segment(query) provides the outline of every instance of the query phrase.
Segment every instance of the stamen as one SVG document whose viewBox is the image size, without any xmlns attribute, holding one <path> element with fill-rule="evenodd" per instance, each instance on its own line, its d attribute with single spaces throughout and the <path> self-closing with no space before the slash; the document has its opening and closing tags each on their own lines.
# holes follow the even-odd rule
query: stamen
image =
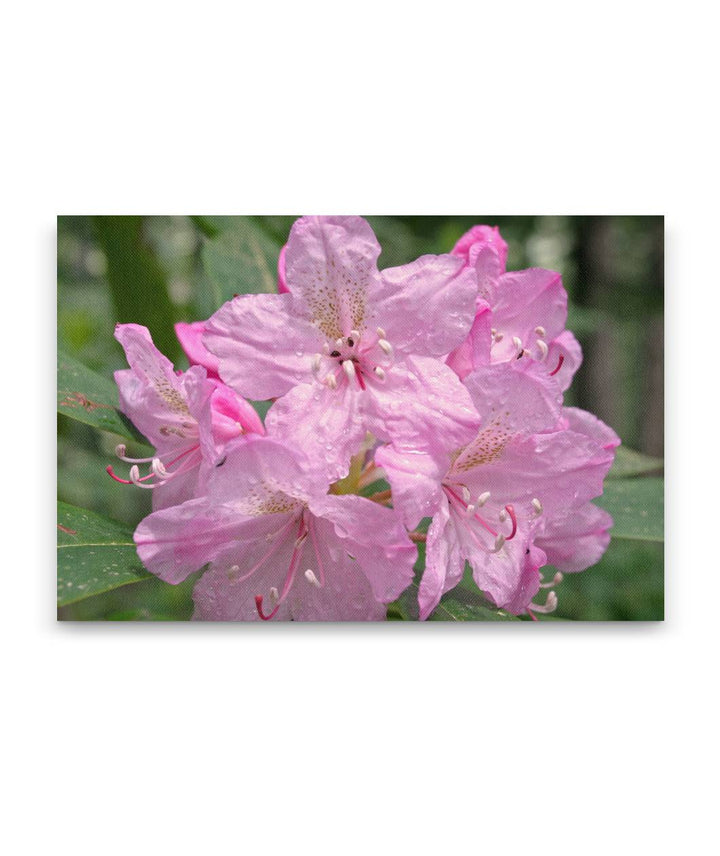
<svg viewBox="0 0 720 856">
<path fill-rule="evenodd" d="M 304 574 L 304 575 L 308 582 L 317 588 L 321 588 L 321 585 L 319 581 L 312 570 L 313 569 L 307 569 Z"/>
<path fill-rule="evenodd" d="M 330 352 L 330 348 L 328 343 L 324 342 L 322 347 L 322 351 L 325 356 L 329 356 Z"/>
<path fill-rule="evenodd" d="M 154 475 L 160 480 L 166 479 L 168 474 L 166 469 L 162 462 L 159 458 L 154 458 L 152 462 L 152 466 L 151 468 Z"/>
<path fill-rule="evenodd" d="M 499 518 L 500 522 L 504 522 L 507 520 L 508 516 L 507 512 L 503 509 L 504 510 L 501 510 L 499 514 Z"/>
<path fill-rule="evenodd" d="M 462 485 L 461 488 L 464 501 L 469 504 L 471 499 L 471 495 L 469 490 L 466 485 Z"/>
<path fill-rule="evenodd" d="M 360 332 L 356 330 L 351 330 L 349 335 L 349 339 L 350 338 L 354 340 L 353 344 L 355 344 L 359 341 L 360 337 Z"/>
<path fill-rule="evenodd" d="M 474 516 L 476 512 L 477 508 L 474 504 L 468 504 L 466 509 L 466 513 L 470 516 Z"/>
<path fill-rule="evenodd" d="M 522 348 L 522 342 L 520 338 L 514 335 L 513 340 L 513 344 L 515 345 L 516 349 L 521 350 Z"/>
<path fill-rule="evenodd" d="M 384 382 L 386 378 L 386 374 L 384 370 L 379 366 L 374 367 L 374 372 L 379 380 L 382 382 Z"/>
<path fill-rule="evenodd" d="M 378 344 L 382 351 L 388 356 L 392 356 L 393 350 L 392 346 L 389 341 L 384 338 L 379 338 Z"/>
<path fill-rule="evenodd" d="M 343 338 L 338 338 L 336 341 L 336 346 L 339 348 L 343 347 L 345 342 Z"/>
<path fill-rule="evenodd" d="M 486 491 L 479 495 L 476 504 L 479 507 L 483 507 L 490 497 L 491 495 L 489 491 Z"/>
<path fill-rule="evenodd" d="M 277 604 L 280 598 L 279 593 L 277 588 L 273 586 L 270 589 L 270 598 L 273 604 Z"/>
<path fill-rule="evenodd" d="M 500 551 L 504 545 L 506 540 L 505 536 L 499 533 L 496 538 L 493 550 L 491 550 L 492 553 L 496 553 Z"/>
<path fill-rule="evenodd" d="M 536 344 L 541 353 L 540 361 L 545 360 L 548 354 L 548 346 L 543 340 L 537 339 Z"/>
<path fill-rule="evenodd" d="M 537 326 L 535 329 L 535 333 L 539 336 L 541 337 L 545 337 L 546 333 L 545 327 L 541 326 Z"/>
<path fill-rule="evenodd" d="M 532 505 L 537 515 L 541 514 L 543 510 L 542 502 L 537 498 L 532 498 Z"/>
<path fill-rule="evenodd" d="M 564 356 L 562 353 L 559 357 L 559 359 L 558 363 L 556 367 L 553 371 L 549 373 L 549 376 L 553 376 L 558 373 L 563 364 L 564 360 Z"/>
<path fill-rule="evenodd" d="M 491 333 L 492 337 L 495 337 L 497 335 L 497 331 L 496 328 L 491 328 Z"/>
<path fill-rule="evenodd" d="M 378 327 L 376 331 L 377 334 L 380 339 L 386 339 L 386 333 L 384 329 L 380 327 Z"/>
<path fill-rule="evenodd" d="M 543 589 L 549 589 L 555 586 L 560 584 L 563 580 L 564 576 L 562 572 L 558 571 L 550 582 L 544 583 L 546 582 L 541 583 L 540 588 Z M 542 574 L 541 577 L 542 580 Z"/>
<path fill-rule="evenodd" d="M 238 580 L 239 574 L 240 569 L 238 565 L 233 565 L 228 569 L 227 574 L 228 580 L 231 582 L 235 582 Z"/>
<path fill-rule="evenodd" d="M 125 444 L 118 444 L 115 449 L 116 456 L 121 460 L 127 463 L 150 463 L 153 459 L 153 457 L 139 458 L 132 458 L 126 457 L 126 448 Z"/>
<path fill-rule="evenodd" d="M 312 370 L 315 375 L 319 372 L 321 363 L 321 353 L 316 353 L 312 359 Z"/>
<path fill-rule="evenodd" d="M 336 390 L 337 388 L 337 382 L 336 378 L 334 374 L 330 374 L 326 376 L 323 382 L 327 385 L 329 389 Z"/>
<path fill-rule="evenodd" d="M 553 591 L 549 591 L 545 605 L 533 603 L 529 604 L 536 613 L 547 614 L 554 612 L 557 608 L 558 604 L 558 599 L 557 594 Z"/>
<path fill-rule="evenodd" d="M 495 342 L 500 342 L 504 338 L 504 334 L 500 332 L 499 332 L 494 335 L 494 338 Z"/>
</svg>

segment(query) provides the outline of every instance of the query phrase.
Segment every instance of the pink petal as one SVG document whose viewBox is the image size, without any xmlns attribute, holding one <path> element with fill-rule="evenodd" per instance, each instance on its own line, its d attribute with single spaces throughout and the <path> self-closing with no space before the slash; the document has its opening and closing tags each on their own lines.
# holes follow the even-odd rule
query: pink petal
<svg viewBox="0 0 720 856">
<path fill-rule="evenodd" d="M 569 430 L 583 434 L 595 440 L 605 450 L 611 451 L 621 444 L 620 439 L 613 430 L 594 415 L 581 409 L 572 407 L 565 407 L 562 412 L 562 422 Z"/>
<path fill-rule="evenodd" d="M 457 585 L 462 578 L 466 558 L 461 553 L 460 546 L 454 526 L 450 521 L 448 504 L 446 499 L 440 504 L 427 533 L 426 550 L 426 562 L 418 593 L 419 613 L 420 620 L 425 620 L 439 603 L 443 594 Z"/>
<path fill-rule="evenodd" d="M 553 341 L 548 343 L 549 348 L 547 357 L 544 362 L 555 378 L 563 392 L 569 388 L 576 372 L 582 363 L 582 348 L 571 332 L 566 330 L 556 337 Z"/>
<path fill-rule="evenodd" d="M 219 364 L 217 358 L 207 350 L 202 341 L 202 337 L 205 331 L 205 322 L 201 321 L 191 323 L 179 322 L 175 324 L 176 335 L 191 365 L 200 365 L 205 367 L 209 377 L 219 377 Z"/>
<path fill-rule="evenodd" d="M 461 237 L 452 249 L 452 254 L 462 257 L 467 262 L 473 248 L 481 249 L 492 248 L 500 262 L 503 272 L 506 266 L 508 249 L 507 243 L 502 239 L 498 227 L 492 227 L 485 225 L 475 225 Z"/>
<path fill-rule="evenodd" d="M 426 357 L 413 357 L 395 365 L 388 371 L 385 384 L 375 384 L 365 406 L 369 430 L 381 439 L 391 442 L 399 449 L 412 449 L 430 453 L 439 461 L 447 459 L 447 454 L 466 444 L 476 433 L 480 421 L 468 392 L 451 369 L 438 360 Z"/>
<path fill-rule="evenodd" d="M 134 534 L 138 554 L 145 567 L 165 581 L 175 584 L 180 582 L 207 563 L 214 560 L 226 549 L 229 542 L 238 541 L 248 542 L 262 539 L 276 530 L 289 519 L 289 515 L 276 514 L 251 517 L 243 514 L 233 507 L 212 504 L 207 498 L 191 499 L 181 505 L 154 512 L 140 522 Z"/>
<path fill-rule="evenodd" d="M 464 383 L 470 394 L 474 405 L 483 416 L 482 431 L 494 425 L 495 431 L 530 433 L 551 430 L 556 426 L 561 413 L 562 393 L 556 380 L 548 374 L 546 367 L 529 359 L 522 359 L 507 363 L 496 364 L 480 367 L 464 378 Z"/>
<path fill-rule="evenodd" d="M 329 481 L 334 481 L 347 475 L 351 456 L 357 453 L 365 437 L 366 431 L 363 409 L 363 397 L 368 394 L 344 384 L 334 391 L 319 383 L 297 385 L 271 407 L 266 416 L 266 426 L 269 433 L 285 440 L 303 451 L 325 474 Z"/>
<path fill-rule="evenodd" d="M 252 294 L 239 296 L 227 303 L 206 322 L 205 346 L 219 359 L 221 378 L 242 396 L 255 400 L 264 400 L 282 395 L 300 382 L 312 379 L 311 367 L 313 355 L 321 349 L 324 339 L 311 323 L 304 303 L 289 294 Z"/>
<path fill-rule="evenodd" d="M 429 454 L 414 450 L 399 450 L 391 445 L 386 445 L 377 449 L 374 457 L 375 463 L 383 469 L 392 489 L 393 507 L 401 516 L 408 529 L 414 529 L 423 518 L 432 516 L 443 500 L 441 480 L 446 468 L 440 466 L 437 460 Z"/>
<path fill-rule="evenodd" d="M 540 269 L 529 269 L 503 274 L 498 281 L 496 297 L 493 307 L 493 327 L 504 337 L 493 346 L 492 352 L 494 361 L 515 359 L 519 349 L 513 339 L 517 337 L 535 358 L 540 354 L 536 341 L 542 337 L 535 331 L 539 326 L 545 329 L 544 337 L 548 343 L 563 331 L 567 315 L 567 297 L 560 275 L 552 271 Z"/>
<path fill-rule="evenodd" d="M 475 317 L 475 302 L 477 294 L 477 283 L 472 271 L 465 268 L 461 259 L 450 255 L 426 255 L 407 265 L 383 270 L 380 279 L 372 291 L 371 327 L 380 326 L 386 333 L 388 339 L 397 352 L 410 355 L 443 356 L 461 344 L 467 335 Z"/>
<path fill-rule="evenodd" d="M 176 374 L 170 361 L 155 348 L 147 328 L 131 324 L 117 325 L 115 336 L 124 347 L 131 369 L 114 372 L 119 391 L 120 408 L 149 440 L 159 449 L 169 449 L 187 444 L 188 440 L 197 436 L 197 423 L 188 406 L 186 385 L 203 381 L 205 377 L 205 370 L 200 367 L 192 367 L 182 375 Z"/>
<path fill-rule="evenodd" d="M 541 537 L 536 538 L 536 544 L 546 552 L 548 563 L 553 565 L 563 572 L 578 572 L 590 567 L 600 561 L 610 541 L 609 528 L 613 525 L 612 517 L 605 511 L 589 503 L 581 507 L 570 510 L 565 514 L 547 521 Z"/>
<path fill-rule="evenodd" d="M 386 603 L 396 599 L 413 580 L 413 567 L 417 557 L 417 548 L 409 539 L 400 519 L 393 511 L 365 498 L 355 495 L 327 496 L 311 500 L 310 507 L 313 514 L 324 519 L 333 525 L 333 531 L 326 530 L 324 538 L 331 550 L 333 546 L 354 556 L 370 584 L 375 598 L 379 601 Z"/>
<path fill-rule="evenodd" d="M 368 311 L 368 294 L 371 283 L 378 277 L 377 264 L 380 248 L 369 224 L 361 217 L 303 217 L 295 222 L 290 232 L 285 259 L 287 285 L 291 293 L 302 300 L 309 313 L 309 317 L 329 341 L 348 335 L 352 329 L 363 330 Z"/>
<path fill-rule="evenodd" d="M 286 264 L 285 260 L 287 248 L 287 243 L 281 249 L 278 259 L 278 293 L 282 294 L 290 291 L 287 286 L 286 277 Z"/>
<path fill-rule="evenodd" d="M 446 363 L 458 376 L 462 380 L 475 369 L 481 366 L 490 364 L 491 358 L 491 333 L 492 315 L 489 304 L 483 299 L 478 297 L 476 303 L 476 315 L 467 337 L 459 346 L 448 355 Z"/>
</svg>

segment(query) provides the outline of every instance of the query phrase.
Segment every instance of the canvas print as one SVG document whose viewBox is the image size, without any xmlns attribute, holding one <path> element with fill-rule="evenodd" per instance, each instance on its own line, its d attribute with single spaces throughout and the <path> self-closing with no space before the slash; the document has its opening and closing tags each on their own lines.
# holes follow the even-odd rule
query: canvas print
<svg viewBox="0 0 720 856">
<path fill-rule="evenodd" d="M 58 617 L 62 620 L 181 620 L 271 623 L 388 621 L 515 622 L 663 619 L 663 221 L 661 217 L 205 216 L 62 216 L 58 218 Z"/>
</svg>

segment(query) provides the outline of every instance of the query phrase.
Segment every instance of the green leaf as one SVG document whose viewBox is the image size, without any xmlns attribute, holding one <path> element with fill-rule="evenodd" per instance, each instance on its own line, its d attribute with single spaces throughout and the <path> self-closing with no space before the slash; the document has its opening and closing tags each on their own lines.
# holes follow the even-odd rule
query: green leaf
<svg viewBox="0 0 720 856">
<path fill-rule="evenodd" d="M 115 321 L 141 324 L 148 327 L 157 348 L 174 363 L 181 354 L 181 349 L 173 329 L 175 310 L 169 296 L 167 277 L 154 252 L 144 238 L 142 217 L 136 216 L 95 216 L 93 222 L 98 239 L 107 259 L 107 277 L 111 290 L 116 314 Z"/>
<path fill-rule="evenodd" d="M 656 477 L 616 479 L 606 481 L 603 495 L 594 501 L 608 512 L 613 516 L 614 525 L 611 531 L 612 537 L 652 541 L 664 541 L 664 479 Z"/>
<path fill-rule="evenodd" d="M 131 528 L 85 509 L 58 502 L 57 547 L 58 552 L 57 589 L 58 606 L 69 604 L 133 583 L 148 579 L 152 576 L 143 568 L 137 556 Z"/>
<path fill-rule="evenodd" d="M 250 218 L 238 218 L 215 238 L 206 238 L 203 245 L 202 256 L 210 287 L 211 304 L 217 309 L 236 294 L 261 293 L 277 293 L 277 266 L 281 244 L 269 236 L 268 232 Z"/>
<path fill-rule="evenodd" d="M 99 429 L 117 434 L 123 437 L 146 443 L 145 439 L 117 408 L 118 400 L 117 388 L 114 382 L 92 371 L 73 358 L 59 351 L 57 369 L 57 408 L 59 413 Z"/>
<path fill-rule="evenodd" d="M 648 456 L 634 450 L 621 446 L 616 451 L 615 460 L 607 478 L 623 478 L 652 473 L 662 472 L 664 465 L 663 459 Z"/>
</svg>

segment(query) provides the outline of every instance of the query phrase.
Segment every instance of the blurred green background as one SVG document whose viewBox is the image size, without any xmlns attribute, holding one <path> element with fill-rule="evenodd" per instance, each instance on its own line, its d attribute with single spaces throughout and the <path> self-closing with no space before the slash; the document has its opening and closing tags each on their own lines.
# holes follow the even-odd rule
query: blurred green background
<svg viewBox="0 0 720 856">
<path fill-rule="evenodd" d="M 463 232 L 478 222 L 498 226 L 509 247 L 508 270 L 539 266 L 561 271 L 570 299 L 569 326 L 583 346 L 584 360 L 565 401 L 593 412 L 615 429 L 626 446 L 661 459 L 663 455 L 663 217 L 520 216 L 479 215 L 466 217 L 368 217 L 383 248 L 380 268 L 405 263 L 424 253 L 447 253 Z M 122 349 L 112 336 L 116 322 L 134 322 L 148 326 L 158 347 L 182 369 L 188 366 L 172 330 L 175 321 L 204 319 L 241 286 L 207 251 L 230 224 L 240 237 L 231 251 L 264 258 L 264 281 L 251 291 L 270 288 L 278 249 L 285 242 L 294 216 L 240 218 L 171 216 L 115 217 L 59 216 L 58 221 L 58 347 L 105 377 L 126 366 Z M 614 539 L 601 563 L 584 573 L 567 576 L 557 590 L 559 605 L 555 617 L 579 620 L 642 620 L 663 618 L 663 546 L 656 542 Z M 151 509 L 149 493 L 113 483 L 105 471 L 119 439 L 58 415 L 58 499 L 133 525 Z M 60 618 L 163 619 L 190 617 L 192 580 L 174 588 L 151 579 L 62 608 Z"/>
</svg>

